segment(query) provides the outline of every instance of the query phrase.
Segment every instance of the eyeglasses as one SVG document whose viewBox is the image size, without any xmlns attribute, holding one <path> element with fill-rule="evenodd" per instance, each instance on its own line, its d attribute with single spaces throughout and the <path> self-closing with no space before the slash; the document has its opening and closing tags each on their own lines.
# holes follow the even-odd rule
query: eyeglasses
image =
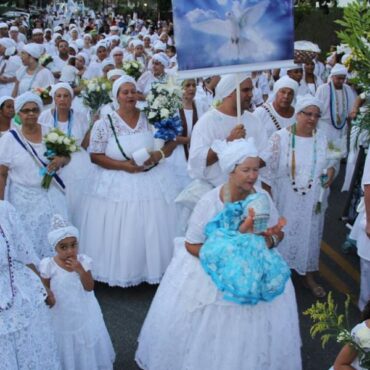
<svg viewBox="0 0 370 370">
<path fill-rule="evenodd" d="M 33 113 L 31 114 L 36 114 L 40 112 L 40 109 L 38 108 L 34 108 L 30 109 L 21 109 L 20 112 L 22 112 L 22 113 L 27 115 Z"/>
<path fill-rule="evenodd" d="M 307 117 L 313 119 L 311 118 L 315 119 L 319 119 L 321 118 L 321 114 L 310 112 L 301 111 L 301 113 L 302 113 Z"/>
</svg>

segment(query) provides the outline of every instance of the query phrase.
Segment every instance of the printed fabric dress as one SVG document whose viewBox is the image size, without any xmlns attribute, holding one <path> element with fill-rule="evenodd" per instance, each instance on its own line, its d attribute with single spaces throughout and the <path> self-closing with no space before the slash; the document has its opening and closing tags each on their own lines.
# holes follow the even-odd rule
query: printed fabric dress
<svg viewBox="0 0 370 370">
<path fill-rule="evenodd" d="M 191 255 L 185 248 L 183 238 L 177 238 L 175 254 L 163 278 L 150 307 L 138 340 L 139 344 L 135 359 L 140 368 L 147 370 L 228 370 L 232 369 L 245 370 L 298 370 L 302 369 L 300 349 L 301 343 L 299 330 L 298 315 L 294 289 L 290 278 L 286 283 L 284 291 L 270 302 L 261 301 L 254 305 L 243 305 L 224 299 L 223 294 L 202 267 L 198 258 Z M 220 199 L 220 186 L 206 194 L 198 203 L 190 219 L 185 239 L 192 244 L 202 244 L 206 241 L 205 225 L 224 209 L 224 205 Z M 271 211 L 268 226 L 276 225 L 279 217 L 270 197 Z M 257 192 L 266 192 L 256 188 Z"/>
<path fill-rule="evenodd" d="M 54 332 L 51 321 L 50 311 L 45 303 L 46 293 L 40 279 L 26 264 L 38 264 L 39 260 L 32 248 L 32 244 L 28 238 L 14 207 L 5 201 L 0 201 L 0 225 L 5 237 L 0 233 L 0 308 L 0 364 L 0 370 L 15 369 L 19 370 L 40 369 L 57 370 L 61 369 Z M 12 261 L 12 265 L 9 271 L 9 257 Z M 12 305 L 9 309 L 3 310 L 9 303 Z M 12 294 L 12 284 L 14 289 Z"/>
<path fill-rule="evenodd" d="M 93 275 L 96 280 L 123 287 L 136 285 L 142 282 L 158 283 L 165 271 L 173 255 L 173 239 L 176 235 L 177 213 L 174 200 L 178 193 L 177 181 L 165 160 L 147 172 L 131 173 L 124 171 L 106 169 L 95 165 L 82 206 L 80 249 L 94 260 Z M 132 153 L 143 148 L 152 149 L 154 144 L 153 133 L 144 114 L 141 114 L 135 128 L 130 128 L 115 111 L 111 116 L 113 126 L 121 146 L 127 156 L 131 157 Z M 96 122 L 91 134 L 90 153 L 101 153 L 112 159 L 124 161 L 125 159 L 119 149 L 108 116 Z"/>
<path fill-rule="evenodd" d="M 109 334 L 106 328 L 100 307 L 96 299 L 93 291 L 88 292 L 83 287 L 78 273 L 74 272 L 70 272 L 60 267 L 55 261 L 53 257 L 42 259 L 40 266 L 40 273 L 43 278 L 50 279 L 50 287 L 55 297 L 56 303 L 51 310 L 53 325 L 56 331 L 56 338 L 62 364 L 62 368 L 67 370 L 112 370 L 115 354 Z M 78 255 L 78 259 L 86 271 L 90 271 L 92 262 L 90 258 L 84 255 Z"/>
</svg>

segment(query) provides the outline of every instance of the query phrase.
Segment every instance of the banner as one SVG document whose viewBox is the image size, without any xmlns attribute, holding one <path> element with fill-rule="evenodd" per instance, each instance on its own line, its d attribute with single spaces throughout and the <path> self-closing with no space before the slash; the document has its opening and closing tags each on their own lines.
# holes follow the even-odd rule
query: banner
<svg viewBox="0 0 370 370">
<path fill-rule="evenodd" d="M 291 0 L 185 0 L 172 0 L 174 19 L 174 27 L 180 77 L 193 77 L 215 75 L 227 73 L 287 67 L 293 65 L 294 43 L 293 5 Z"/>
</svg>

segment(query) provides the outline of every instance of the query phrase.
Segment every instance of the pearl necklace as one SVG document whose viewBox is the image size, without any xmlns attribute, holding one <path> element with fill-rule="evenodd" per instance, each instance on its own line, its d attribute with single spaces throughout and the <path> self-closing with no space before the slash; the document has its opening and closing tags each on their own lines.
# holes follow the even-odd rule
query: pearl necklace
<svg viewBox="0 0 370 370">
<path fill-rule="evenodd" d="M 13 306 L 16 292 L 15 293 L 14 281 L 13 260 L 11 256 L 10 255 L 10 244 L 0 224 L 0 233 L 3 238 L 5 241 L 7 250 L 8 270 L 9 274 L 10 286 L 12 296 L 10 300 L 5 306 L 5 307 L 0 306 L 0 312 L 2 312 L 8 310 Z"/>
<path fill-rule="evenodd" d="M 288 149 L 287 158 L 287 167 L 289 176 L 291 180 L 291 184 L 295 192 L 301 195 L 306 195 L 308 191 L 312 188 L 314 178 L 317 159 L 317 142 L 316 131 L 314 130 L 312 135 L 314 140 L 313 144 L 312 159 L 312 164 L 311 168 L 310 175 L 307 186 L 301 187 L 296 187 L 296 157 L 295 153 L 296 145 L 296 123 L 291 126 L 289 133 Z"/>
</svg>

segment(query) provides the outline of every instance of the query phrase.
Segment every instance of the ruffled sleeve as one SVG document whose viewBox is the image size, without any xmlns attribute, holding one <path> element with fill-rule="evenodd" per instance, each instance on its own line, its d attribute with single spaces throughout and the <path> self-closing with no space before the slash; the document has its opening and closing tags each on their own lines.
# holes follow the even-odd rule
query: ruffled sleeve
<svg viewBox="0 0 370 370">
<path fill-rule="evenodd" d="M 91 133 L 90 142 L 90 152 L 93 153 L 102 153 L 104 154 L 108 143 L 109 137 L 108 129 L 106 121 L 103 119 L 97 121 L 94 125 Z"/>
<path fill-rule="evenodd" d="M 78 257 L 79 262 L 80 262 L 83 267 L 85 271 L 91 271 L 92 269 L 92 259 L 88 256 L 83 254 L 79 254 Z"/>
<path fill-rule="evenodd" d="M 50 279 L 52 274 L 52 259 L 51 257 L 47 257 L 42 259 L 39 266 L 39 271 L 42 278 L 46 279 Z"/>
</svg>

